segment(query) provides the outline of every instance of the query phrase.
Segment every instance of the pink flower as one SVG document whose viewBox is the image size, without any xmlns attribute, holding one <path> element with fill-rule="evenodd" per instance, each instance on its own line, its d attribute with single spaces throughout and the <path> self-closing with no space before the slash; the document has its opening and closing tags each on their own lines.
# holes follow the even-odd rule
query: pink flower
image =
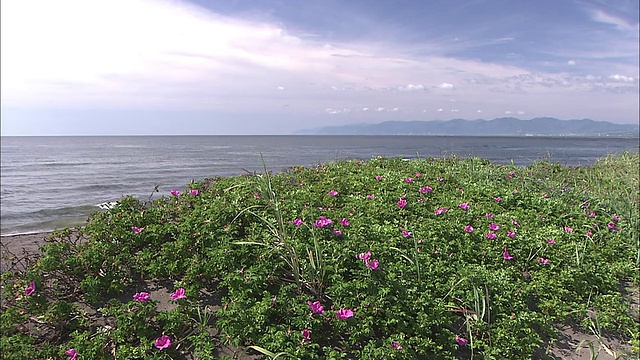
<svg viewBox="0 0 640 360">
<path fill-rule="evenodd" d="M 464 228 L 465 231 L 469 233 L 472 233 L 474 230 L 473 226 L 469 225 L 466 225 Z"/>
<path fill-rule="evenodd" d="M 179 196 L 181 192 L 178 190 L 174 189 L 170 191 L 170 194 L 174 196 Z"/>
<path fill-rule="evenodd" d="M 154 346 L 160 350 L 166 349 L 170 347 L 171 345 L 171 341 L 170 337 L 166 335 L 162 335 L 162 336 L 156 339 Z"/>
<path fill-rule="evenodd" d="M 498 236 L 494 233 L 488 233 L 484 236 L 488 239 L 496 239 L 497 237 Z"/>
<path fill-rule="evenodd" d="M 335 228 L 333 230 L 334 235 L 339 236 L 341 236 L 343 234 L 342 231 L 339 230 Z"/>
<path fill-rule="evenodd" d="M 564 230 L 568 233 L 572 233 L 573 232 L 573 228 L 567 227 L 569 226 L 564 226 Z"/>
<path fill-rule="evenodd" d="M 594 211 L 590 211 L 588 215 L 590 217 L 595 217 L 596 215 Z"/>
<path fill-rule="evenodd" d="M 494 232 L 499 230 L 500 226 L 499 225 L 495 223 L 491 223 L 489 226 L 489 229 Z"/>
<path fill-rule="evenodd" d="M 437 177 L 437 181 L 441 182 L 445 180 L 441 177 Z"/>
<path fill-rule="evenodd" d="M 619 230 L 619 227 L 614 224 L 613 222 L 609 222 L 607 225 L 609 229 L 615 230 Z"/>
<path fill-rule="evenodd" d="M 421 176 L 421 173 L 416 173 L 415 176 L 417 178 Z"/>
<path fill-rule="evenodd" d="M 65 354 L 69 356 L 69 359 L 67 360 L 77 360 L 77 358 L 79 354 L 75 348 L 72 348 L 65 351 Z"/>
<path fill-rule="evenodd" d="M 434 212 L 436 216 L 439 215 L 444 214 L 442 213 L 446 213 L 450 210 L 447 208 L 442 207 L 437 209 Z"/>
<path fill-rule="evenodd" d="M 357 258 L 366 261 L 364 262 L 368 262 L 371 256 L 371 252 L 369 251 L 365 252 L 367 253 L 362 253 L 357 255 Z"/>
<path fill-rule="evenodd" d="M 175 301 L 182 299 L 186 299 L 185 290 L 184 288 L 178 288 L 174 293 L 170 295 L 170 298 Z"/>
<path fill-rule="evenodd" d="M 370 261 L 365 261 L 365 266 L 371 269 L 372 270 L 379 270 L 379 262 L 377 259 L 373 259 Z"/>
<path fill-rule="evenodd" d="M 366 199 L 373 199 L 375 198 L 375 194 L 368 194 L 370 195 L 366 195 Z"/>
<path fill-rule="evenodd" d="M 612 218 L 614 219 L 612 220 L 616 222 L 620 221 L 620 217 L 618 216 L 616 215 L 618 214 L 614 214 Z"/>
<path fill-rule="evenodd" d="M 430 192 L 433 190 L 432 188 L 428 186 L 424 186 L 419 188 L 419 192 L 423 194 Z"/>
<path fill-rule="evenodd" d="M 196 196 L 199 194 L 199 190 L 197 189 L 193 189 L 189 191 L 190 194 Z"/>
<path fill-rule="evenodd" d="M 519 226 L 519 223 L 516 221 L 512 219 L 511 221 L 512 225 L 517 226 L 515 227 Z"/>
<path fill-rule="evenodd" d="M 30 296 L 31 295 L 35 293 L 36 287 L 35 281 L 31 281 L 30 284 L 24 291 L 25 294 Z"/>
<path fill-rule="evenodd" d="M 545 265 L 547 265 L 549 260 L 541 257 L 540 257 L 537 259 L 538 263 Z"/>
<path fill-rule="evenodd" d="M 301 334 L 304 340 L 308 341 L 311 340 L 311 333 L 309 329 L 303 329 L 301 332 Z"/>
<path fill-rule="evenodd" d="M 257 193 L 255 194 L 254 195 L 254 199 L 260 199 L 260 195 Z"/>
<path fill-rule="evenodd" d="M 459 206 L 460 209 L 464 210 L 468 210 L 469 208 L 469 207 L 468 203 L 461 203 Z"/>
<path fill-rule="evenodd" d="M 497 202 L 501 202 L 503 199 L 500 197 L 494 197 L 494 200 Z"/>
<path fill-rule="evenodd" d="M 340 224 L 344 227 L 348 227 L 349 225 L 350 224 L 348 219 L 346 218 L 344 218 L 340 220 Z"/>
<path fill-rule="evenodd" d="M 150 294 L 146 292 L 139 292 L 141 293 L 136 293 L 133 295 L 133 299 L 134 301 L 146 303 L 147 302 L 150 300 Z"/>
<path fill-rule="evenodd" d="M 492 219 L 494 219 L 494 215 L 490 213 L 485 213 L 485 217 Z"/>
<path fill-rule="evenodd" d="M 411 183 L 413 182 L 413 178 L 409 178 L 411 177 L 407 178 L 404 180 L 406 183 Z"/>
<path fill-rule="evenodd" d="M 541 196 L 544 198 L 548 198 L 550 196 L 546 193 L 545 193 Z"/>
<path fill-rule="evenodd" d="M 402 229 L 402 235 L 406 238 L 411 238 L 412 236 L 412 232 L 410 232 L 404 229 Z"/>
<path fill-rule="evenodd" d="M 424 199 L 421 198 L 416 201 L 419 203 L 424 203 Z"/>
<path fill-rule="evenodd" d="M 329 191 L 327 195 L 330 196 L 334 197 L 338 195 L 338 192 L 336 190 L 333 190 Z"/>
<path fill-rule="evenodd" d="M 293 220 L 290 222 L 296 226 L 301 226 L 303 224 L 303 220 L 301 218 L 297 218 Z"/>
<path fill-rule="evenodd" d="M 508 231 L 507 234 L 507 236 L 511 238 L 515 238 L 516 237 L 516 233 L 512 231 Z"/>
<path fill-rule="evenodd" d="M 383 180 L 383 177 L 378 175 L 374 177 L 376 180 L 381 181 Z"/>
<path fill-rule="evenodd" d="M 555 242 L 553 239 L 547 239 L 546 241 L 547 243 L 552 245 L 556 243 Z"/>
<path fill-rule="evenodd" d="M 396 350 L 402 350 L 403 348 L 397 341 L 393 341 L 395 342 L 392 342 L 391 347 Z"/>
<path fill-rule="evenodd" d="M 133 230 L 135 234 L 139 234 L 143 231 L 144 231 L 145 228 L 144 227 L 140 228 L 135 226 L 133 226 L 132 225 L 131 230 Z"/>
<path fill-rule="evenodd" d="M 459 346 L 463 347 L 467 345 L 467 340 L 465 338 L 457 336 L 456 334 L 455 341 Z"/>
<path fill-rule="evenodd" d="M 333 222 L 332 220 L 324 217 L 325 216 L 320 216 L 320 219 L 315 221 L 314 223 L 314 227 L 318 228 L 322 228 L 332 224 Z"/>
<path fill-rule="evenodd" d="M 398 207 L 403 208 L 405 208 L 407 204 L 407 201 L 404 199 L 400 199 L 397 203 Z"/>
<path fill-rule="evenodd" d="M 505 248 L 503 254 L 504 261 L 505 260 L 510 261 L 514 259 Z"/>
<path fill-rule="evenodd" d="M 519 193 L 518 189 L 516 189 L 512 192 L 515 194 L 518 194 Z"/>
<path fill-rule="evenodd" d="M 323 314 L 324 312 L 324 308 L 321 304 L 320 301 L 310 302 L 312 301 L 307 301 L 308 304 L 313 314 Z"/>
<path fill-rule="evenodd" d="M 354 316 L 354 312 L 352 310 L 348 309 L 341 308 L 336 314 L 336 317 L 337 315 L 338 319 L 345 320 Z"/>
</svg>

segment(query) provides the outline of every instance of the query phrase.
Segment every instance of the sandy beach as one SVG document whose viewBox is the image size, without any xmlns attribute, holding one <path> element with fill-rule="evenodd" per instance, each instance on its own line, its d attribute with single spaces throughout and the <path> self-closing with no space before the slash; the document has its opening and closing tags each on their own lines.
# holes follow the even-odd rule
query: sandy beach
<svg viewBox="0 0 640 360">
<path fill-rule="evenodd" d="M 0 237 L 0 250 L 1 254 L 0 263 L 0 271 L 4 272 L 13 268 L 23 269 L 26 264 L 25 260 L 39 254 L 39 248 L 46 243 L 46 238 L 51 235 L 51 232 L 45 232 L 41 233 L 26 234 L 5 236 Z"/>
</svg>

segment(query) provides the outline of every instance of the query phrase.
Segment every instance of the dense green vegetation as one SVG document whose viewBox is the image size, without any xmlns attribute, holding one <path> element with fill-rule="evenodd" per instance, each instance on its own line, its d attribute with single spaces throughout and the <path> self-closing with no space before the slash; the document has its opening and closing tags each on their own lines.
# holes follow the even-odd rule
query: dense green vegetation
<svg viewBox="0 0 640 360">
<path fill-rule="evenodd" d="M 25 270 L 2 273 L 1 349 L 5 358 L 136 359 L 213 359 L 223 357 L 222 345 L 236 346 L 250 353 L 305 359 L 528 359 L 546 352 L 558 334 L 554 324 L 575 323 L 588 333 L 616 336 L 638 352 L 638 321 L 622 288 L 638 288 L 640 257 L 638 233 L 638 154 L 609 156 L 588 167 L 567 167 L 543 161 L 524 167 L 496 165 L 484 160 L 451 158 L 410 160 L 378 158 L 367 161 L 344 161 L 307 168 L 295 167 L 275 175 L 267 172 L 231 178 L 215 178 L 189 184 L 186 192 L 169 194 L 157 200 L 147 201 L 124 197 L 114 209 L 95 214 L 82 229 L 57 230 L 42 249 L 42 255 Z"/>
</svg>

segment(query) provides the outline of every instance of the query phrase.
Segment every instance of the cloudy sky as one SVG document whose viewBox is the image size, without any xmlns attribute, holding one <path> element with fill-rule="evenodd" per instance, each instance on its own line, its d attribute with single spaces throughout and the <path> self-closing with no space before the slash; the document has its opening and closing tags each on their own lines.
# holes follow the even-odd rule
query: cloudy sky
<svg viewBox="0 0 640 360">
<path fill-rule="evenodd" d="M 405 120 L 490 119 L 507 116 L 525 119 L 547 116 L 565 119 L 588 118 L 619 123 L 637 123 L 639 114 L 639 2 L 635 0 L 525 0 L 427 1 L 401 0 L 218 0 L 109 0 L 3 0 L 1 4 L 1 135 L 112 134 L 287 134 L 296 130 L 338 124 Z"/>
</svg>

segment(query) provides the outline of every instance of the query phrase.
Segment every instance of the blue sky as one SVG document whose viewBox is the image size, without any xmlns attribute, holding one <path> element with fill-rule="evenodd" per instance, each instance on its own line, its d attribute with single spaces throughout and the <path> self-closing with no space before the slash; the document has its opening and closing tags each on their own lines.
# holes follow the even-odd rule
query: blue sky
<svg viewBox="0 0 640 360">
<path fill-rule="evenodd" d="M 246 1 L 86 0 L 3 0 L 1 4 L 1 67 L 2 135 L 170 134 L 287 134 L 296 130 L 331 125 L 398 120 L 490 119 L 507 116 L 525 119 L 546 116 L 568 119 L 588 118 L 619 123 L 637 123 L 639 115 L 639 1 L 538 0 L 416 1 L 400 0 Z"/>
</svg>

